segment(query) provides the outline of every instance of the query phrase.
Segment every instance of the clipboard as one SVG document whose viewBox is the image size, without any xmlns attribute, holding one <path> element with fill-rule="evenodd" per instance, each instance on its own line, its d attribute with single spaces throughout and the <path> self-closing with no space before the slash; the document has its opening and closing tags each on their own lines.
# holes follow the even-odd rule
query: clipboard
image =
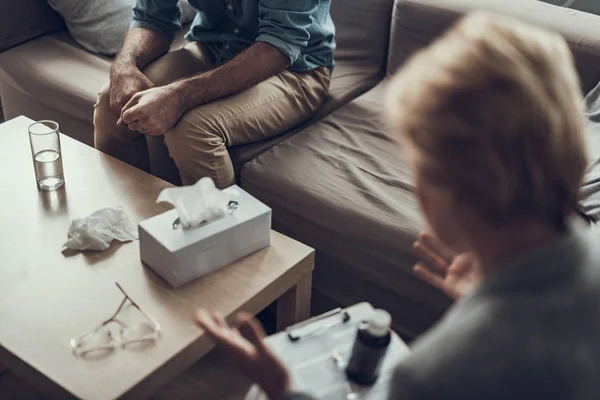
<svg viewBox="0 0 600 400">
<path fill-rule="evenodd" d="M 265 343 L 279 357 L 289 370 L 294 391 L 310 394 L 320 400 L 345 399 L 348 394 L 355 393 L 360 400 L 387 400 L 389 395 L 394 366 L 405 358 L 409 353 L 408 347 L 396 334 L 392 333 L 392 339 L 382 366 L 381 376 L 373 386 L 363 387 L 349 381 L 344 373 L 345 364 L 349 358 L 359 323 L 370 318 L 375 309 L 368 303 L 360 303 L 346 309 L 336 309 L 293 326 L 266 339 Z M 245 400 L 267 400 L 258 387 L 252 387 Z"/>
</svg>

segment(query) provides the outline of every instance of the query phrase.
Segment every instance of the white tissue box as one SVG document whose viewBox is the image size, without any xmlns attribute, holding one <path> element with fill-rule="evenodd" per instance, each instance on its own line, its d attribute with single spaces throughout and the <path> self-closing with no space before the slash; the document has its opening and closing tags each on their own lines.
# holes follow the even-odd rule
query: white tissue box
<svg viewBox="0 0 600 400">
<path fill-rule="evenodd" d="M 141 260 L 173 287 L 178 287 L 229 264 L 270 245 L 271 209 L 237 186 L 233 186 L 223 191 L 239 192 L 239 196 L 232 199 L 238 203 L 237 209 L 220 219 L 206 223 L 196 228 L 187 229 L 173 228 L 174 222 L 178 217 L 177 211 L 173 209 L 139 223 L 139 233 Z"/>
</svg>

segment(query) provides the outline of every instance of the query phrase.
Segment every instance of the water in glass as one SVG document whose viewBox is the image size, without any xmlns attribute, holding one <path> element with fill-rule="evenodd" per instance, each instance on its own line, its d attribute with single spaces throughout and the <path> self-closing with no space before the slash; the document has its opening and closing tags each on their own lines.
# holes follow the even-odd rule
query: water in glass
<svg viewBox="0 0 600 400">
<path fill-rule="evenodd" d="M 31 153 L 33 158 L 36 181 L 39 188 L 43 190 L 54 190 L 59 188 L 64 185 L 64 178 L 60 143 L 59 124 L 53 121 L 45 120 L 36 122 L 29 126 L 29 136 L 31 149 Z"/>
<path fill-rule="evenodd" d="M 61 187 L 64 183 L 63 167 L 60 153 L 54 150 L 44 150 L 35 154 L 34 159 L 34 165 L 37 182 L 39 187 L 46 190 L 53 190 Z"/>
</svg>

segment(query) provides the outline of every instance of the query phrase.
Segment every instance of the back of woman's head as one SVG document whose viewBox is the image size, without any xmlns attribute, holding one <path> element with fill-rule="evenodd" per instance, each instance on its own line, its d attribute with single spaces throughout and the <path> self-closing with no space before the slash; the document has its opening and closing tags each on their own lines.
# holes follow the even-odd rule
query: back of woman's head
<svg viewBox="0 0 600 400">
<path fill-rule="evenodd" d="M 417 168 L 428 181 L 448 187 L 458 199 L 467 203 L 481 217 L 492 223 L 497 223 L 523 217 L 543 218 L 563 228 L 566 214 L 575 208 L 585 167 L 583 104 L 579 83 L 570 52 L 562 37 L 508 18 L 484 13 L 476 13 L 466 17 L 432 45 L 415 55 L 394 79 L 388 97 L 388 113 L 392 129 L 397 133 Z"/>
</svg>

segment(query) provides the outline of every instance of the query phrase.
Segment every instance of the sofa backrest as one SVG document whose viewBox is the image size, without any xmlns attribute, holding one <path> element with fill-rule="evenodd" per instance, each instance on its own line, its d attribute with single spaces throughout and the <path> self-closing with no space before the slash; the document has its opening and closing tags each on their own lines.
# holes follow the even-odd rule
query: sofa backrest
<svg viewBox="0 0 600 400">
<path fill-rule="evenodd" d="M 64 28 L 64 23 L 61 17 L 58 13 L 51 9 L 45 0 L 2 0 L 0 6 L 0 51 L 1 51 L 44 34 Z"/>
<path fill-rule="evenodd" d="M 335 54 L 335 59 L 344 63 L 367 67 L 378 67 L 381 71 L 385 70 L 388 47 L 391 17 L 394 0 L 332 0 L 331 12 L 336 28 L 336 40 L 337 46 Z"/>
<path fill-rule="evenodd" d="M 560 33 L 566 38 L 573 53 L 584 92 L 590 91 L 600 80 L 600 16 L 593 15 L 563 8 L 534 0 L 396 0 L 392 20 L 390 46 L 388 61 L 388 74 L 394 73 L 414 52 L 428 44 L 451 26 L 459 18 L 470 11 L 483 10 L 501 13 Z"/>
</svg>

